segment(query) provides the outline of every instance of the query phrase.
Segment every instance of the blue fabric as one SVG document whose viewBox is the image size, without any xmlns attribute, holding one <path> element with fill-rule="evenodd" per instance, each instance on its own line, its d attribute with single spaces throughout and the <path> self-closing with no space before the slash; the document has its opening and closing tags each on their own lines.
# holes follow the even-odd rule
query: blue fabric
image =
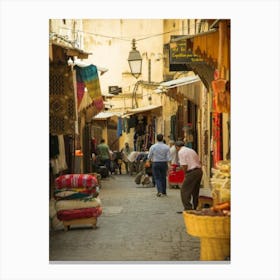
<svg viewBox="0 0 280 280">
<path fill-rule="evenodd" d="M 76 76 L 77 82 L 88 82 L 93 80 L 98 79 L 98 73 L 97 68 L 95 65 L 91 65 L 84 67 L 80 67 L 76 65 L 75 64 L 74 68 L 76 71 Z"/>
<path fill-rule="evenodd" d="M 118 119 L 117 128 L 117 137 L 120 137 L 122 134 L 122 118 L 119 117 Z"/>
</svg>

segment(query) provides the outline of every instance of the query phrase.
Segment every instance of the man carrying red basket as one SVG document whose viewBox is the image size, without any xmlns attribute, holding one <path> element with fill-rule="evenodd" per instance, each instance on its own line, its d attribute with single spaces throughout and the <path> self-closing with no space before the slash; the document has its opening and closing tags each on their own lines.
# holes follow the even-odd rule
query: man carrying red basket
<svg viewBox="0 0 280 280">
<path fill-rule="evenodd" d="M 184 209 L 184 211 L 189 210 L 196 209 L 198 205 L 199 192 L 201 180 L 203 174 L 199 157 L 196 152 L 192 149 L 185 146 L 183 141 L 176 141 L 175 146 L 178 152 L 179 163 L 181 168 L 185 173 L 185 177 L 181 189 L 181 198 Z M 182 211 L 178 211 L 177 213 L 182 213 Z M 192 199 L 192 204 L 191 202 Z"/>
</svg>

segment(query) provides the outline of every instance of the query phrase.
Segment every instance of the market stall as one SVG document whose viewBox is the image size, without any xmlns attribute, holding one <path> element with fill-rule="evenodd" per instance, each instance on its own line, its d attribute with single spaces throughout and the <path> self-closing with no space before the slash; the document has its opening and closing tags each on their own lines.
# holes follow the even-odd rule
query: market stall
<svg viewBox="0 0 280 280">
<path fill-rule="evenodd" d="M 205 261 L 220 261 L 229 260 L 230 258 L 231 214 L 230 210 L 231 204 L 230 179 L 230 161 L 218 161 L 215 168 L 212 169 L 213 176 L 211 179 L 211 189 L 213 201 L 213 207 L 205 208 L 194 210 L 184 211 L 183 215 L 187 233 L 193 236 L 200 238 L 200 260 Z"/>
<path fill-rule="evenodd" d="M 97 218 L 102 214 L 102 210 L 100 198 L 98 197 L 99 193 L 99 188 L 98 181 L 96 177 L 88 174 L 69 174 L 65 175 L 62 175 L 55 179 L 55 184 L 54 197 L 56 201 L 55 206 L 56 213 L 58 220 L 62 221 L 66 232 L 72 225 L 84 225 L 88 224 L 96 227 L 97 222 Z"/>
</svg>

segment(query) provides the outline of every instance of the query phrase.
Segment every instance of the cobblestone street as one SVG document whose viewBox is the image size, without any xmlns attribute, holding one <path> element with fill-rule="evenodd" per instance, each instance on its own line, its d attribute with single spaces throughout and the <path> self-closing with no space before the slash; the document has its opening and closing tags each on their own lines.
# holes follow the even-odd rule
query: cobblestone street
<svg viewBox="0 0 280 280">
<path fill-rule="evenodd" d="M 200 239 L 187 235 L 182 215 L 175 212 L 182 209 L 179 189 L 167 189 L 167 197 L 156 197 L 156 188 L 144 188 L 134 182 L 134 177 L 126 175 L 111 175 L 110 178 L 102 179 L 101 182 L 100 198 L 102 203 L 103 213 L 98 219 L 97 224 L 97 228 L 93 229 L 87 225 L 83 226 L 72 226 L 70 230 L 65 232 L 61 223 L 57 221 L 54 226 L 50 231 L 50 261 L 83 261 L 102 262 L 117 261 L 121 262 L 125 261 L 144 262 L 175 262 L 199 261 Z"/>
</svg>

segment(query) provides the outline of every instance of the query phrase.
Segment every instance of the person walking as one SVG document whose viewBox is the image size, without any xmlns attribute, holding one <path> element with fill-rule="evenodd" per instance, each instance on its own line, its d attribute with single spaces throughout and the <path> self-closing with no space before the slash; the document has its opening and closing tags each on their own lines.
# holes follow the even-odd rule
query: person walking
<svg viewBox="0 0 280 280">
<path fill-rule="evenodd" d="M 169 160 L 170 162 L 170 150 L 168 145 L 164 144 L 163 139 L 163 135 L 158 133 L 157 138 L 157 143 L 154 144 L 150 147 L 148 155 L 148 160 L 152 161 L 152 171 L 157 189 L 157 195 L 158 197 L 162 196 L 166 196 L 166 180 L 168 165 Z"/>
<path fill-rule="evenodd" d="M 178 158 L 178 154 L 177 150 L 175 146 L 175 142 L 174 140 L 170 140 L 169 142 L 170 150 L 170 156 L 169 169 L 168 173 L 175 167 L 173 166 L 178 166 L 179 164 Z M 180 188 L 178 184 L 174 185 L 175 184 L 170 184 L 169 180 L 168 183 L 169 188 L 173 188 L 178 189 Z M 176 170 L 176 167 L 175 168 Z"/>
<path fill-rule="evenodd" d="M 203 172 L 202 173 L 201 163 L 198 155 L 193 149 L 186 147 L 183 141 L 175 141 L 175 145 L 178 152 L 179 163 L 181 168 L 185 171 L 185 178 L 182 184 L 181 189 L 181 198 L 184 210 L 189 210 L 196 209 L 198 205 L 199 190 Z M 182 213 L 182 211 L 178 211 L 177 213 Z M 192 198 L 192 203 L 190 202 Z"/>
<path fill-rule="evenodd" d="M 132 151 L 127 158 L 128 158 L 128 165 L 129 173 L 132 177 L 133 173 L 134 172 L 138 173 L 137 172 L 137 166 L 136 162 L 137 156 L 138 156 L 140 152 L 136 151 Z"/>
<path fill-rule="evenodd" d="M 174 140 L 170 140 L 169 142 L 170 150 L 170 164 L 177 164 L 177 166 L 179 162 L 178 161 L 178 154 L 175 146 L 175 142 Z"/>
<path fill-rule="evenodd" d="M 97 145 L 97 156 L 98 156 L 100 160 L 102 165 L 105 165 L 108 171 L 108 174 L 111 170 L 111 155 L 110 150 L 108 145 L 106 144 L 104 139 L 101 139 L 100 143 L 101 144 Z"/>
<path fill-rule="evenodd" d="M 129 162 L 128 158 L 130 154 L 132 151 L 132 150 L 129 145 L 130 144 L 126 142 L 124 148 L 121 149 L 122 157 L 122 161 L 124 162 L 126 171 L 126 174 L 129 174 Z"/>
</svg>

